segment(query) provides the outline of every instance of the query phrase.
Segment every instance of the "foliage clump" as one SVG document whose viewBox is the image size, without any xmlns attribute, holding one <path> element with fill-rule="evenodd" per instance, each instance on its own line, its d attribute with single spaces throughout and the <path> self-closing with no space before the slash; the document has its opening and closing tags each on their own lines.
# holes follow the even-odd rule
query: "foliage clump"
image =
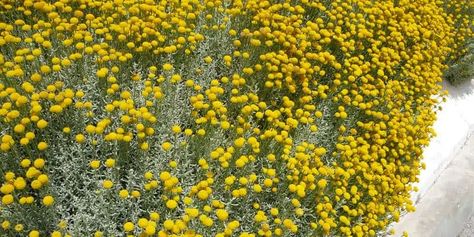
<svg viewBox="0 0 474 237">
<path fill-rule="evenodd" d="M 474 79 L 474 41 L 466 47 L 467 52 L 462 56 L 451 62 L 449 67 L 444 74 L 444 78 L 449 82 L 454 85 L 458 85 L 466 81 Z"/>
<path fill-rule="evenodd" d="M 443 6 L 450 19 L 452 19 L 455 27 L 455 40 L 453 46 L 452 46 L 454 50 L 448 56 L 446 63 L 449 67 L 444 74 L 444 78 L 453 85 L 458 85 L 474 78 L 474 41 L 472 36 L 473 28 L 474 2 L 461 0 L 456 0 L 454 1 L 445 1 Z"/>
</svg>

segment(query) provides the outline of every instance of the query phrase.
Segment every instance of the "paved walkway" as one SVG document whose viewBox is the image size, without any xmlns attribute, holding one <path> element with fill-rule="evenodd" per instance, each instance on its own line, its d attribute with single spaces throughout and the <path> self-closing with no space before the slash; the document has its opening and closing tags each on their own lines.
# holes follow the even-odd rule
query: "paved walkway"
<svg viewBox="0 0 474 237">
<path fill-rule="evenodd" d="M 421 198 L 416 207 L 416 212 L 408 214 L 402 218 L 400 223 L 397 223 L 394 227 L 396 231 L 395 236 L 401 236 L 403 231 L 407 231 L 409 236 L 414 237 L 474 237 L 474 218 L 472 218 L 474 211 L 474 135 L 471 135 L 450 163 L 435 182 Z"/>
<path fill-rule="evenodd" d="M 472 215 L 469 219 L 467 223 L 465 224 L 464 228 L 461 233 L 460 233 L 458 237 L 473 237 L 474 235 L 474 215 Z"/>
</svg>

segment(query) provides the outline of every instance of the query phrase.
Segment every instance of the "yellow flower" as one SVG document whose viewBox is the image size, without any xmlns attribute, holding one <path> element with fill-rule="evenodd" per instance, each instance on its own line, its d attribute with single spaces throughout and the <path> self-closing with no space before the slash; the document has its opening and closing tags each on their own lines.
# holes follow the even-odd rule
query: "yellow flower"
<svg viewBox="0 0 474 237">
<path fill-rule="evenodd" d="M 176 134 L 180 133 L 181 131 L 181 127 L 178 125 L 173 125 L 172 128 L 172 132 Z"/>
<path fill-rule="evenodd" d="M 202 224 L 207 227 L 211 227 L 213 224 L 213 220 L 205 215 L 200 215 L 200 217 L 199 218 Z"/>
<path fill-rule="evenodd" d="M 53 233 L 51 233 L 51 237 L 62 237 L 62 236 L 61 232 L 57 231 L 53 231 Z"/>
<path fill-rule="evenodd" d="M 142 228 L 144 228 L 148 225 L 149 221 L 145 218 L 139 218 L 138 222 L 138 226 Z"/>
<path fill-rule="evenodd" d="M 33 82 L 38 82 L 42 80 L 42 77 L 39 73 L 35 73 L 30 76 L 32 77 L 30 77 Z"/>
<path fill-rule="evenodd" d="M 158 221 L 160 217 L 159 213 L 155 212 L 151 212 L 150 215 L 150 220 L 157 221 Z"/>
<path fill-rule="evenodd" d="M 23 231 L 24 227 L 22 224 L 17 224 L 17 226 L 16 224 L 14 228 L 16 232 L 20 232 Z"/>
<path fill-rule="evenodd" d="M 168 151 L 172 148 L 172 144 L 169 142 L 164 142 L 162 145 L 163 150 Z"/>
<path fill-rule="evenodd" d="M 39 142 L 37 146 L 38 150 L 42 151 L 48 148 L 48 144 L 45 142 Z"/>
<path fill-rule="evenodd" d="M 43 184 L 47 184 L 49 182 L 49 178 L 46 174 L 42 174 L 38 176 L 37 179 L 39 181 Z"/>
<path fill-rule="evenodd" d="M 35 159 L 33 163 L 34 167 L 38 168 L 39 169 L 43 168 L 45 164 L 45 160 L 41 158 L 36 158 L 38 159 Z"/>
<path fill-rule="evenodd" d="M 169 164 L 169 165 L 171 168 L 175 168 L 179 165 L 178 164 L 177 162 L 173 160 L 174 161 L 170 161 Z"/>
<path fill-rule="evenodd" d="M 32 230 L 31 232 L 30 230 L 28 237 L 39 237 L 40 236 L 40 232 L 36 230 Z"/>
<path fill-rule="evenodd" d="M 169 220 L 165 220 L 163 224 L 163 227 L 167 230 L 172 230 L 174 228 L 174 224 L 173 221 L 168 219 Z"/>
<path fill-rule="evenodd" d="M 43 185 L 43 183 L 41 181 L 37 180 L 33 180 L 31 183 L 31 187 L 34 189 L 40 189 Z"/>
<path fill-rule="evenodd" d="M 209 64 L 210 63 L 213 61 L 211 57 L 209 56 L 208 56 L 204 58 L 204 61 Z"/>
<path fill-rule="evenodd" d="M 63 132 L 67 134 L 71 132 L 71 129 L 68 127 L 64 127 L 63 130 Z"/>
<path fill-rule="evenodd" d="M 171 178 L 171 174 L 169 172 L 163 171 L 165 172 L 161 172 L 160 175 L 160 179 L 163 181 L 169 180 Z"/>
<path fill-rule="evenodd" d="M 52 196 L 48 195 L 44 197 L 43 198 L 43 205 L 48 206 L 54 205 L 53 204 L 54 202 L 54 198 Z"/>
<path fill-rule="evenodd" d="M 132 197 L 137 198 L 139 198 L 141 195 L 142 194 L 138 191 L 137 190 L 133 190 L 131 193 Z"/>
<path fill-rule="evenodd" d="M 11 223 L 9 221 L 5 220 L 6 221 L 3 221 L 1 225 L 4 230 L 6 230 L 10 228 Z"/>
<path fill-rule="evenodd" d="M 327 184 L 327 181 L 324 179 L 322 179 L 317 182 L 319 183 L 317 183 L 320 188 L 325 188 Z"/>
<path fill-rule="evenodd" d="M 31 160 L 27 159 L 23 159 L 20 163 L 20 165 L 24 168 L 28 168 L 31 164 Z"/>
<path fill-rule="evenodd" d="M 234 143 L 236 147 L 243 147 L 244 143 L 245 143 L 245 139 L 241 137 L 237 139 L 236 139 Z"/>
<path fill-rule="evenodd" d="M 90 165 L 90 167 L 94 169 L 98 169 L 100 166 L 100 161 L 98 160 L 92 160 L 89 165 Z"/>
<path fill-rule="evenodd" d="M 223 209 L 220 209 L 216 210 L 216 216 L 217 216 L 219 220 L 223 221 L 227 220 L 229 215 L 227 211 Z"/>
<path fill-rule="evenodd" d="M 177 206 L 177 202 L 173 200 L 168 200 L 166 203 L 166 207 L 170 209 L 175 209 Z"/>
<path fill-rule="evenodd" d="M 37 122 L 37 127 L 41 129 L 44 129 L 48 124 L 48 122 L 42 119 Z"/>
<path fill-rule="evenodd" d="M 14 184 L 14 185 L 17 190 L 21 190 L 25 188 L 26 186 L 26 181 L 23 179 L 25 178 L 19 177 L 15 179 Z"/>
<path fill-rule="evenodd" d="M 148 150 L 149 148 L 149 144 L 146 142 L 144 142 L 140 144 L 140 149 L 144 150 Z"/>
<path fill-rule="evenodd" d="M 171 76 L 171 82 L 174 83 L 180 82 L 182 78 L 181 79 L 181 75 L 177 74 L 175 74 Z"/>
<path fill-rule="evenodd" d="M 164 64 L 163 65 L 163 70 L 168 71 L 172 70 L 173 69 L 173 65 L 169 64 L 170 63 L 166 63 Z"/>
<path fill-rule="evenodd" d="M 198 193 L 198 198 L 202 200 L 206 200 L 208 198 L 209 194 L 208 192 L 204 190 L 200 190 Z"/>
<path fill-rule="evenodd" d="M 130 232 L 134 230 L 134 224 L 131 222 L 128 222 L 124 223 L 123 227 L 125 232 Z"/>
<path fill-rule="evenodd" d="M 46 65 L 42 65 L 40 68 L 41 72 L 45 74 L 49 73 L 50 71 L 51 73 L 51 68 L 50 67 Z"/>
<path fill-rule="evenodd" d="M 110 180 L 104 180 L 102 184 L 103 188 L 107 189 L 111 189 L 113 186 L 113 182 Z"/>
<path fill-rule="evenodd" d="M 145 233 L 148 235 L 152 235 L 155 234 L 156 230 L 156 227 L 154 225 L 148 224 L 150 225 L 147 225 L 145 229 Z"/>
<path fill-rule="evenodd" d="M 9 194 L 7 194 L 3 196 L 2 199 L 2 204 L 7 205 L 9 205 L 13 203 L 14 202 L 14 198 L 13 195 Z"/>
<path fill-rule="evenodd" d="M 60 105 L 55 105 L 51 106 L 49 111 L 53 113 L 60 113 L 64 110 L 63 109 Z"/>
<path fill-rule="evenodd" d="M 119 193 L 120 198 L 124 199 L 128 198 L 129 194 L 130 193 L 126 190 L 120 190 Z"/>
<path fill-rule="evenodd" d="M 116 162 L 115 159 L 112 159 L 110 158 L 105 161 L 105 165 L 107 168 L 111 168 L 114 167 Z"/>
<path fill-rule="evenodd" d="M 153 178 L 153 173 L 149 171 L 144 174 L 145 179 L 149 180 Z"/>
<path fill-rule="evenodd" d="M 96 74 L 99 78 L 103 78 L 106 77 L 109 71 L 107 68 L 102 68 L 98 70 Z"/>
<path fill-rule="evenodd" d="M 76 141 L 79 143 L 83 143 L 85 140 L 85 136 L 82 134 L 77 134 L 75 137 Z"/>
<path fill-rule="evenodd" d="M 201 136 L 204 136 L 206 133 L 207 132 L 203 129 L 198 129 L 196 133 Z"/>
</svg>

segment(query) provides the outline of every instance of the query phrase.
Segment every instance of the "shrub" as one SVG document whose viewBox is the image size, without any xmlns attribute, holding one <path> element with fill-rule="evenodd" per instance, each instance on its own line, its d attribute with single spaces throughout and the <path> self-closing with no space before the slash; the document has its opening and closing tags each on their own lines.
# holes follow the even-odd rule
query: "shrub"
<svg viewBox="0 0 474 237">
<path fill-rule="evenodd" d="M 391 222 L 398 220 L 401 212 L 414 210 L 409 196 L 422 166 L 422 150 L 434 134 L 432 128 L 437 103 L 444 97 L 439 84 L 448 54 L 452 53 L 458 32 L 468 38 L 473 31 L 454 27 L 453 14 L 446 13 L 441 1 L 379 0 L 316 1 L 128 0 L 99 1 L 85 0 L 35 1 L 0 0 L 0 11 L 0 152 L 1 234 L 7 236 L 304 236 L 373 236 L 383 233 Z"/>
<path fill-rule="evenodd" d="M 474 13 L 474 3 L 469 1 L 458 0 L 454 1 L 445 1 L 444 8 L 448 15 L 450 20 L 454 20 L 452 24 L 455 26 L 454 34 L 455 41 L 451 48 L 455 49 L 450 53 L 446 63 L 449 67 L 444 74 L 444 78 L 453 85 L 458 85 L 474 77 L 474 42 L 472 38 L 472 17 Z"/>
<path fill-rule="evenodd" d="M 467 51 L 464 56 L 451 63 L 450 67 L 446 70 L 444 74 L 444 78 L 449 82 L 454 85 L 458 85 L 466 81 L 470 80 L 474 78 L 474 42 L 467 46 Z"/>
</svg>

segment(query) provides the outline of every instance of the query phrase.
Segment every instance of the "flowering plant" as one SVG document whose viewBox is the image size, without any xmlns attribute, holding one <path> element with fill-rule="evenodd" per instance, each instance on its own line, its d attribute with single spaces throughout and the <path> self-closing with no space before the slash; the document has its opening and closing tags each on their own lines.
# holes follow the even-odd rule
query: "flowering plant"
<svg viewBox="0 0 474 237">
<path fill-rule="evenodd" d="M 439 83 L 448 58 L 460 45 L 458 39 L 472 37 L 468 14 L 455 14 L 448 11 L 471 1 L 397 0 L 376 1 L 368 0 L 233 0 L 0 0 L 0 232 L 2 236 L 242 236 L 374 236 L 384 233 L 391 222 L 398 220 L 401 212 L 414 210 L 409 196 L 422 166 L 422 150 L 434 134 L 432 127 L 438 102 L 444 97 Z"/>
</svg>

